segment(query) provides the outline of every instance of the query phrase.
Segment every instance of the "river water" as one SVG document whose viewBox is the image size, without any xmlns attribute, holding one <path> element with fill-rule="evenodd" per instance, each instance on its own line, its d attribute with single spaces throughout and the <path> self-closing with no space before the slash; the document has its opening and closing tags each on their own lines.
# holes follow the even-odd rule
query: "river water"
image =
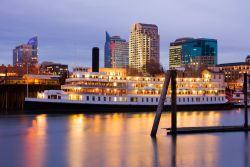
<svg viewBox="0 0 250 167">
<path fill-rule="evenodd" d="M 117 167 L 121 166 L 126 167 L 161 166 L 196 167 L 219 167 L 223 166 L 228 167 L 246 167 L 250 166 L 250 133 L 237 132 L 198 134 L 179 135 L 175 138 L 167 135 L 165 130 L 160 128 L 170 127 L 170 113 L 163 113 L 156 140 L 149 137 L 155 114 L 151 113 L 121 113 L 99 114 L 46 115 L 4 115 L 0 116 L 0 167 L 93 167 L 97 166 L 110 167 Z M 239 125 L 243 124 L 243 116 L 244 112 L 241 108 L 228 111 L 190 112 L 178 112 L 177 117 L 178 127 L 195 126 L 234 125 Z"/>
</svg>

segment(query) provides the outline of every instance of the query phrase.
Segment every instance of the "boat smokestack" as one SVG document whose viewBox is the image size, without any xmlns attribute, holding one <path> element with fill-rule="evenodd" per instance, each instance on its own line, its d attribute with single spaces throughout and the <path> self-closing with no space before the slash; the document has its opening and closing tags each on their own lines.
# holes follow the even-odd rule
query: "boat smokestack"
<svg viewBox="0 0 250 167">
<path fill-rule="evenodd" d="M 92 50 L 92 72 L 99 72 L 99 48 L 97 47 L 93 47 Z"/>
</svg>

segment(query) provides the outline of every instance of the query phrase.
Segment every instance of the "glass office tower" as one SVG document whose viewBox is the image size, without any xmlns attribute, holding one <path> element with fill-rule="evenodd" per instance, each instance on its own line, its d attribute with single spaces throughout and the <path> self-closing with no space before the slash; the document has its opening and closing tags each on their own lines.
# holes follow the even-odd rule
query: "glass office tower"
<svg viewBox="0 0 250 167">
<path fill-rule="evenodd" d="M 107 68 L 127 68 L 128 64 L 128 57 L 129 53 L 128 44 L 125 39 L 120 38 L 120 36 L 113 36 L 111 37 L 106 31 L 106 38 L 104 55 L 105 53 L 104 60 L 104 67 Z"/>
<path fill-rule="evenodd" d="M 31 64 L 37 64 L 38 62 L 38 37 L 34 37 L 30 39 L 27 44 L 28 45 L 32 46 L 32 53 L 31 60 Z"/>
<path fill-rule="evenodd" d="M 172 68 L 181 67 L 186 65 L 201 66 L 201 65 L 208 66 L 212 66 L 217 65 L 217 40 L 213 39 L 203 38 L 193 39 L 195 38 L 182 38 L 178 39 L 174 42 L 170 43 L 170 51 L 169 49 L 170 54 L 169 63 L 169 67 Z"/>
<path fill-rule="evenodd" d="M 23 67 L 23 65 L 27 64 L 27 63 L 31 65 L 37 65 L 38 63 L 38 38 L 36 37 L 34 37 L 30 39 L 27 44 L 23 44 L 18 46 L 13 49 L 13 66 L 16 66 Z"/>
</svg>

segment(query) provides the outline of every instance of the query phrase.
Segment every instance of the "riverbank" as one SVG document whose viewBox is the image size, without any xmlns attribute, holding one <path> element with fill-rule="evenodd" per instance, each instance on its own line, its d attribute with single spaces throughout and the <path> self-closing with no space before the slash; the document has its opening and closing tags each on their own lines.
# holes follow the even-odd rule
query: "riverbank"
<svg viewBox="0 0 250 167">
<path fill-rule="evenodd" d="M 24 100 L 27 95 L 27 86 L 24 84 L 1 84 L 0 87 L 0 114 L 3 113 L 3 115 L 6 111 L 13 113 L 18 113 L 23 110 L 24 106 Z M 60 89 L 60 85 L 29 85 L 28 89 L 29 91 L 28 96 L 31 97 L 35 97 L 37 96 L 37 92 L 42 91 L 49 89 Z"/>
</svg>

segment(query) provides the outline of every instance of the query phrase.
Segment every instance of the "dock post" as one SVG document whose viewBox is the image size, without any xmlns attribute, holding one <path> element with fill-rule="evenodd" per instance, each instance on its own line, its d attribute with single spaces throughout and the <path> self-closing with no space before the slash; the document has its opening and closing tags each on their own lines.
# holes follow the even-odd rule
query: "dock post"
<svg viewBox="0 0 250 167">
<path fill-rule="evenodd" d="M 175 70 L 171 70 L 171 130 L 173 135 L 176 134 L 177 124 L 177 115 L 176 111 L 177 113 L 176 98 L 177 94 L 176 93 L 176 81 L 177 71 Z"/>
<path fill-rule="evenodd" d="M 154 121 L 151 132 L 151 136 L 154 137 L 155 137 L 158 129 L 159 121 L 160 123 L 161 114 L 163 110 L 167 92 L 169 83 L 170 83 L 171 73 L 172 72 L 168 70 L 165 74 L 165 80 L 163 85 L 161 94 L 157 108 L 157 109 Z"/>
<path fill-rule="evenodd" d="M 244 128 L 248 128 L 248 97 L 247 84 L 248 76 L 247 78 L 247 73 L 244 73 L 244 80 L 243 87 L 244 91 L 243 89 L 244 93 L 244 119 L 245 117 L 244 122 L 245 120 L 244 124 Z"/>
</svg>

